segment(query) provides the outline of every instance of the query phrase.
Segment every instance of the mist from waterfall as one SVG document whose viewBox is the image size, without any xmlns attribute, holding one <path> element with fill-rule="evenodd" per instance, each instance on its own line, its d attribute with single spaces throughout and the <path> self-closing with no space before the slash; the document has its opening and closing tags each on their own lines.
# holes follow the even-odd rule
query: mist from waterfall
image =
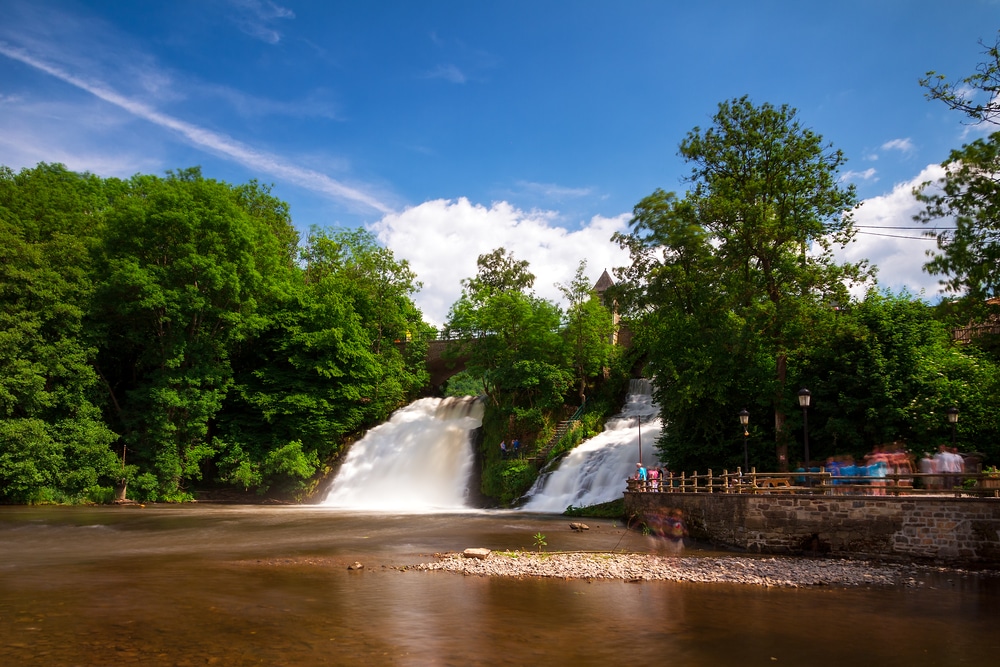
<svg viewBox="0 0 1000 667">
<path fill-rule="evenodd" d="M 468 509 L 469 484 L 474 462 L 471 432 L 481 426 L 484 410 L 482 402 L 472 397 L 442 399 L 432 398 L 420 399 L 394 413 L 388 421 L 372 429 L 351 447 L 321 506 L 361 510 L 412 512 L 426 512 Z"/>
<path fill-rule="evenodd" d="M 662 428 L 658 406 L 653 402 L 650 381 L 645 379 L 632 379 L 623 412 L 608 420 L 602 433 L 580 444 L 562 459 L 555 470 L 542 474 L 527 495 L 527 500 L 521 509 L 526 511 L 563 512 L 569 506 L 581 507 L 615 500 L 622 497 L 628 477 L 634 475 L 641 451 L 641 460 L 647 467 L 661 465 L 654 448 Z"/>
</svg>

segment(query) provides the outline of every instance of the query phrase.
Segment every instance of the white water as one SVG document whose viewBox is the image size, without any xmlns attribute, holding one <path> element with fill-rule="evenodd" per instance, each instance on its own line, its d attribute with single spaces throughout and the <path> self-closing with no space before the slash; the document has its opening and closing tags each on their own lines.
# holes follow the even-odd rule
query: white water
<svg viewBox="0 0 1000 667">
<path fill-rule="evenodd" d="M 541 477 L 527 495 L 529 500 L 520 508 L 526 511 L 563 512 L 569 506 L 581 507 L 611 501 L 622 497 L 628 477 L 634 475 L 639 460 L 641 439 L 641 460 L 647 467 L 660 465 L 654 446 L 662 428 L 658 407 L 652 400 L 649 380 L 632 380 L 623 411 L 608 421 L 603 432 L 573 449 L 559 464 L 557 469 Z"/>
<path fill-rule="evenodd" d="M 481 402 L 473 398 L 449 399 L 425 398 L 395 412 L 388 421 L 372 429 L 359 441 L 352 446 L 322 505 L 326 506 L 365 510 L 419 512 L 468 509 L 468 485 L 474 462 L 470 432 L 482 425 L 483 407 Z"/>
</svg>

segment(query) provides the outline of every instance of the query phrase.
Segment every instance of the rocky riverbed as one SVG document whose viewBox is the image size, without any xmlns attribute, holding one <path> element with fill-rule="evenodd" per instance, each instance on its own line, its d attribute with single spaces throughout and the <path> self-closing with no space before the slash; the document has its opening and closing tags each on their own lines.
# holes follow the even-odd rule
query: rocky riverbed
<svg viewBox="0 0 1000 667">
<path fill-rule="evenodd" d="M 888 564 L 839 559 L 774 557 L 699 557 L 609 553 L 548 553 L 544 552 L 469 550 L 479 552 L 436 554 L 438 561 L 418 565 L 410 569 L 457 572 L 474 576 L 513 577 L 544 577 L 592 580 L 619 580 L 632 582 L 657 580 L 678 582 L 729 583 L 774 587 L 835 586 L 923 586 L 922 576 L 939 571 L 954 572 L 956 576 L 970 575 L 966 571 L 923 566 Z"/>
</svg>

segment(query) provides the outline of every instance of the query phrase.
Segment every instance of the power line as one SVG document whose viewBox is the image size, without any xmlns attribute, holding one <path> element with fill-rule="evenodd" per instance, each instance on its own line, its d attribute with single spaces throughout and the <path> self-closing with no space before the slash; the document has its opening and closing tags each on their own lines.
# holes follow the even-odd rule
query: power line
<svg viewBox="0 0 1000 667">
<path fill-rule="evenodd" d="M 937 231 L 951 231 L 956 228 L 939 227 L 915 226 L 888 226 L 866 225 L 854 225 L 855 228 L 866 229 L 881 229 L 904 230 L 914 230 Z"/>
<path fill-rule="evenodd" d="M 936 241 L 938 237 L 926 236 L 916 236 L 918 237 L 903 235 L 888 234 L 873 232 L 858 231 L 857 233 L 860 234 L 879 237 L 894 238 L 914 240 Z"/>
</svg>

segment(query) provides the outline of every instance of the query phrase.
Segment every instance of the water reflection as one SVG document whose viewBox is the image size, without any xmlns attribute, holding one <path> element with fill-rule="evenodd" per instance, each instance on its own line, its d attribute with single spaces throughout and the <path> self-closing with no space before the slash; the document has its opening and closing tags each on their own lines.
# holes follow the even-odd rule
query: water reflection
<svg viewBox="0 0 1000 667">
<path fill-rule="evenodd" d="M 480 545 L 497 549 L 531 548 L 534 532 L 545 533 L 550 550 L 648 550 L 649 538 L 608 521 L 590 522 L 591 531 L 573 532 L 564 518 L 516 513 L 482 513 L 404 516 L 338 513 L 312 508 L 151 507 L 144 509 L 0 508 L 0 664 L 289 665 L 373 664 L 377 665 L 672 664 L 690 665 L 751 664 L 862 664 L 909 665 L 993 664 L 1000 642 L 994 632 L 1000 613 L 997 580 L 958 574 L 930 574 L 919 589 L 774 589 L 728 585 L 487 579 L 437 572 L 404 571 L 395 567 L 429 560 L 430 554 Z M 364 571 L 346 570 L 355 559 L 366 564 Z"/>
</svg>

